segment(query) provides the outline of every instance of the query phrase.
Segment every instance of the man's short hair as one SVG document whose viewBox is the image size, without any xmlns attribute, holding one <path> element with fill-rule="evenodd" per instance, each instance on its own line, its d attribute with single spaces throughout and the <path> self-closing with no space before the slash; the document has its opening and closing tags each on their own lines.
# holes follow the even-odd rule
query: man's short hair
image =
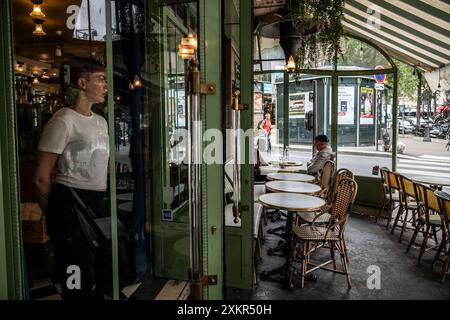
<svg viewBox="0 0 450 320">
<path fill-rule="evenodd" d="M 326 135 L 322 134 L 320 135 L 318 135 L 313 139 L 318 142 L 323 142 L 328 143 L 329 141 L 328 137 Z"/>
<path fill-rule="evenodd" d="M 64 64 L 70 66 L 70 84 L 76 86 L 78 79 L 83 77 L 85 73 L 90 73 L 102 71 L 105 71 L 105 65 L 95 59 L 91 58 L 83 57 L 72 57 Z"/>
<path fill-rule="evenodd" d="M 61 66 L 61 85 L 63 89 L 63 101 L 64 105 L 68 107 L 74 105 L 78 96 L 79 92 L 78 84 L 77 83 L 80 78 L 86 77 L 86 73 L 87 74 L 95 72 L 105 71 L 105 65 L 98 61 L 92 58 L 82 57 L 72 57 Z"/>
</svg>

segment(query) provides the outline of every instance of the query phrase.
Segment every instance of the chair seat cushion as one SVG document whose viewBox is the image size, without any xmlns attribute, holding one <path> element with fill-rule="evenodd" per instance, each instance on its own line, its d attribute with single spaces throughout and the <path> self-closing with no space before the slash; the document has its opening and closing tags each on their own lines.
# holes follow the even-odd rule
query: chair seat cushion
<svg viewBox="0 0 450 320">
<path fill-rule="evenodd" d="M 294 226 L 292 230 L 297 237 L 301 240 L 324 241 L 335 240 L 339 240 L 338 234 L 334 231 L 330 230 L 325 239 L 325 235 L 328 228 L 324 227 L 307 225 L 302 225 L 300 226 Z"/>
<path fill-rule="evenodd" d="M 308 223 L 312 223 L 314 219 L 318 214 L 319 213 L 313 212 L 301 212 L 297 214 L 300 218 L 302 220 Z M 330 220 L 331 216 L 329 213 L 324 213 L 314 222 L 317 223 L 326 223 Z"/>
<path fill-rule="evenodd" d="M 441 219 L 439 215 L 435 214 L 431 215 L 429 215 L 429 224 L 435 226 L 441 226 Z M 421 216 L 421 219 L 425 224 L 426 220 L 425 216 Z"/>
</svg>

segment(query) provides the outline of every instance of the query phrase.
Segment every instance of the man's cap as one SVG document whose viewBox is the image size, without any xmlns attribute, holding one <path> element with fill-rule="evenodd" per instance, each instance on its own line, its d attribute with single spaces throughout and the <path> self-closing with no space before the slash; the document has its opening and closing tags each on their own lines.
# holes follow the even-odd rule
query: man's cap
<svg viewBox="0 0 450 320">
<path fill-rule="evenodd" d="M 315 141 L 322 142 L 329 142 L 329 140 L 327 136 L 323 134 L 319 135 L 317 135 L 314 139 Z"/>
</svg>

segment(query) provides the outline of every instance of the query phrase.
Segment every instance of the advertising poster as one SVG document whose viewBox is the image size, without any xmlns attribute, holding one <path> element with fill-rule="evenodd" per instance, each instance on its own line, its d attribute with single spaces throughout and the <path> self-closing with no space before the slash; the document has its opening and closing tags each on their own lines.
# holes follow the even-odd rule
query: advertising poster
<svg viewBox="0 0 450 320">
<path fill-rule="evenodd" d="M 289 118 L 305 118 L 305 113 L 313 110 L 313 95 L 309 94 L 312 92 L 298 92 L 289 94 Z"/>
<path fill-rule="evenodd" d="M 360 110 L 360 123 L 361 125 L 365 125 L 374 124 L 374 94 L 373 96 L 374 91 L 373 88 L 361 87 L 361 92 L 360 99 L 361 97 Z"/>
<path fill-rule="evenodd" d="M 355 94 L 355 90 L 353 86 L 339 86 L 338 91 L 338 124 L 354 124 L 354 107 L 355 103 L 354 98 Z"/>
</svg>

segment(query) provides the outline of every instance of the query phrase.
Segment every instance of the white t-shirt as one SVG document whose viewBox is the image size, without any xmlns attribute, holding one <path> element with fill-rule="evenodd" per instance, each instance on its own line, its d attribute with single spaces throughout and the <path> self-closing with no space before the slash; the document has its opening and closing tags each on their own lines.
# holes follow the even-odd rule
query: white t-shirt
<svg viewBox="0 0 450 320">
<path fill-rule="evenodd" d="M 63 108 L 55 113 L 44 129 L 38 146 L 38 150 L 45 152 L 60 154 L 57 164 L 56 182 L 67 186 L 81 189 L 101 191 L 106 190 L 107 184 L 107 172 L 109 156 L 109 147 L 108 128 L 106 120 L 102 117 L 92 112 L 91 116 L 85 116 L 69 108 Z"/>
</svg>

